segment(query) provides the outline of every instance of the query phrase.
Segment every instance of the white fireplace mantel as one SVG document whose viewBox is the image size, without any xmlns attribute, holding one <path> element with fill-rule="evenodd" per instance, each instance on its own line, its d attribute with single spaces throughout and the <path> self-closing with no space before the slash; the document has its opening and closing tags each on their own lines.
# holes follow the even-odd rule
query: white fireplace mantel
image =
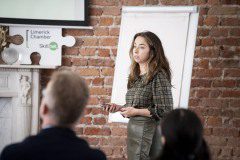
<svg viewBox="0 0 240 160">
<path fill-rule="evenodd" d="M 57 67 L 44 66 L 24 65 L 0 65 L 0 143 L 0 151 L 7 145 L 12 143 L 21 141 L 25 138 L 30 135 L 36 134 L 38 130 L 39 126 L 39 96 L 40 98 L 39 92 L 40 86 L 39 79 L 39 75 L 40 69 L 53 69 Z"/>
</svg>

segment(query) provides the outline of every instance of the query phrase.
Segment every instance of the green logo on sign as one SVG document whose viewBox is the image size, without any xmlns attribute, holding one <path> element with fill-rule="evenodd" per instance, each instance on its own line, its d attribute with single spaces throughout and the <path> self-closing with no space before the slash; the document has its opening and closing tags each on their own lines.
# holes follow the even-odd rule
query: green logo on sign
<svg viewBox="0 0 240 160">
<path fill-rule="evenodd" d="M 58 48 L 58 44 L 56 42 L 52 42 L 49 44 L 50 50 L 54 51 Z"/>
</svg>

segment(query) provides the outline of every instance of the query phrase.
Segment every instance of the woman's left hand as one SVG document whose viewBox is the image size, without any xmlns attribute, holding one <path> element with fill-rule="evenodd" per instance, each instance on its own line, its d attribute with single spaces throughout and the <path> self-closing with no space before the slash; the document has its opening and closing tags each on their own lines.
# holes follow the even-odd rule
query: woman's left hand
<svg viewBox="0 0 240 160">
<path fill-rule="evenodd" d="M 130 117 L 138 115 L 137 114 L 137 109 L 133 107 L 124 107 L 126 108 L 122 108 L 120 114 L 124 117 Z"/>
</svg>

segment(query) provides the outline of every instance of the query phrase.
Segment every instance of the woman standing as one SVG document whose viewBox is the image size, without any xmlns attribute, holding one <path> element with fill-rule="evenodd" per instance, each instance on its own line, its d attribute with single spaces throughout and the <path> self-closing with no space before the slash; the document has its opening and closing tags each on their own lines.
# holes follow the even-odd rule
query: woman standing
<svg viewBox="0 0 240 160">
<path fill-rule="evenodd" d="M 160 39 L 152 32 L 147 31 L 138 33 L 134 37 L 130 51 L 130 56 L 132 63 L 130 69 L 130 73 L 128 81 L 128 90 L 126 96 L 126 103 L 123 107 L 115 104 L 106 104 L 105 107 L 107 111 L 113 112 L 120 111 L 123 116 L 129 118 L 127 138 L 127 154 L 129 160 L 147 160 L 149 159 L 159 152 L 159 147 L 161 147 L 159 134 L 157 128 L 159 122 L 166 113 L 172 110 L 173 104 L 171 89 L 171 74 L 168 61 L 164 54 L 164 51 Z"/>
</svg>

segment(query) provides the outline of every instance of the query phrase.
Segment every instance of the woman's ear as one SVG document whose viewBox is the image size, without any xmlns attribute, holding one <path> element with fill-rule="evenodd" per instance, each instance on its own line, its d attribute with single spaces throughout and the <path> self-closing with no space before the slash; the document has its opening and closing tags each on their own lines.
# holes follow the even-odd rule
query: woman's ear
<svg viewBox="0 0 240 160">
<path fill-rule="evenodd" d="M 163 145 L 166 143 L 166 140 L 164 136 L 161 136 L 161 141 Z"/>
</svg>

